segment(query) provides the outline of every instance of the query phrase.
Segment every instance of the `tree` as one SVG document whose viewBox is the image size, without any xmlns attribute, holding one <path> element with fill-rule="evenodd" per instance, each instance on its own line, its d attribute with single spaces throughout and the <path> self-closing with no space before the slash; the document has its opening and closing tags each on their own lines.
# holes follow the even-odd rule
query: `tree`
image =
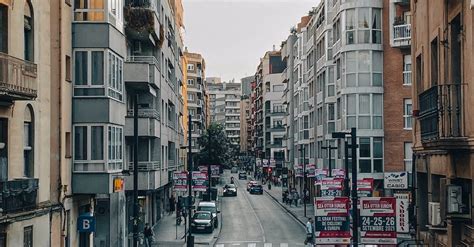
<svg viewBox="0 0 474 247">
<path fill-rule="evenodd" d="M 232 155 L 232 151 L 231 144 L 229 140 L 226 135 L 224 126 L 220 124 L 216 123 L 212 123 L 198 140 L 198 143 L 201 148 L 200 153 L 196 155 L 196 160 L 198 164 L 219 164 L 228 165 Z"/>
</svg>

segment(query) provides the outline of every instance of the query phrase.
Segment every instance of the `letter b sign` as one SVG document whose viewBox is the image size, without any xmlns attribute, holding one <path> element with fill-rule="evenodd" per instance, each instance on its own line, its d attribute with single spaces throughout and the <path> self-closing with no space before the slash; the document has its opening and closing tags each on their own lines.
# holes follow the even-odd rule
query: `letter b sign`
<svg viewBox="0 0 474 247">
<path fill-rule="evenodd" d="M 83 232 L 88 233 L 95 232 L 95 218 L 92 216 L 87 215 L 83 215 L 79 217 L 77 223 L 77 228 L 79 232 Z"/>
</svg>

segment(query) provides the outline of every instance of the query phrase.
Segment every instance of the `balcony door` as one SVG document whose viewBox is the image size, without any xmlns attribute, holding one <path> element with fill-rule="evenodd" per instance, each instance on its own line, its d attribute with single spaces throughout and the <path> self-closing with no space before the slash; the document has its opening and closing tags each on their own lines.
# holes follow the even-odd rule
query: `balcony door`
<svg viewBox="0 0 474 247">
<path fill-rule="evenodd" d="M 8 53 L 8 8 L 6 5 L 0 4 L 0 52 L 4 53 Z"/>
</svg>

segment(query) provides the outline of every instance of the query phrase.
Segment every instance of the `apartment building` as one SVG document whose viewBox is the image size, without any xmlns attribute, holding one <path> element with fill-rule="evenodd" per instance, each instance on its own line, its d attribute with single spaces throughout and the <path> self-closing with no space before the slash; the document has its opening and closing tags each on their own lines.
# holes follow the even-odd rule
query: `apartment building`
<svg viewBox="0 0 474 247">
<path fill-rule="evenodd" d="M 416 182 L 417 192 L 416 196 L 418 236 L 426 244 L 432 246 L 472 246 L 474 242 L 472 220 L 473 180 L 472 163 L 474 158 L 472 148 L 473 127 L 472 122 L 473 110 L 472 89 L 471 85 L 474 78 L 472 57 L 474 41 L 473 30 L 473 12 L 474 4 L 470 1 L 420 1 L 411 1 L 412 21 L 413 25 L 411 30 L 413 71 L 413 106 L 415 119 L 414 124 L 413 149 L 415 156 Z"/>
<path fill-rule="evenodd" d="M 201 136 L 206 128 L 207 106 L 205 103 L 206 86 L 205 79 L 205 61 L 201 54 L 188 52 L 186 48 L 184 55 L 187 59 L 188 63 L 186 68 L 187 72 L 187 85 L 188 111 L 191 116 L 192 125 L 191 126 L 191 135 L 192 153 L 196 154 L 199 153 L 201 148 L 198 144 L 198 140 Z"/>
<path fill-rule="evenodd" d="M 211 77 L 208 81 L 206 78 L 206 83 L 209 95 L 210 113 L 211 123 L 219 123 L 225 126 L 226 133 L 231 143 L 236 146 L 240 146 L 240 117 L 241 85 L 233 80 L 229 82 L 221 82 L 220 78 Z"/>
<path fill-rule="evenodd" d="M 285 128 L 283 125 L 283 119 L 286 114 L 285 108 L 283 104 L 283 93 L 285 86 L 283 82 L 282 74 L 286 67 L 286 64 L 282 62 L 280 51 L 268 51 L 261 60 L 256 73 L 256 89 L 257 93 L 256 104 L 257 118 L 256 122 L 257 136 L 257 147 L 258 153 L 255 155 L 262 160 L 262 169 L 261 171 L 270 175 L 270 171 L 275 175 L 280 176 L 285 158 L 285 152 L 283 146 L 283 140 L 285 133 Z M 267 168 L 268 167 L 277 168 L 273 170 Z"/>
<path fill-rule="evenodd" d="M 0 246 L 30 246 L 34 243 L 41 246 L 59 246 L 71 236 L 71 230 L 64 231 L 59 227 L 62 222 L 69 222 L 74 215 L 70 211 L 73 199 L 64 200 L 65 196 L 71 193 L 69 183 L 70 151 L 64 143 L 70 143 L 70 109 L 71 105 L 69 76 L 71 71 L 67 65 L 70 60 L 71 37 L 70 33 L 62 33 L 59 23 L 65 24 L 71 16 L 71 8 L 61 1 L 51 1 L 45 2 L 25 0 L 16 2 L 2 0 L 0 4 L 0 214 Z M 64 208 L 59 207 L 62 201 Z"/>
<path fill-rule="evenodd" d="M 240 107 L 241 111 L 240 112 L 240 149 L 239 149 L 241 154 L 247 154 L 248 150 L 248 135 L 249 127 L 248 122 L 250 118 L 250 101 L 249 96 L 245 95 L 241 97 Z"/>
</svg>

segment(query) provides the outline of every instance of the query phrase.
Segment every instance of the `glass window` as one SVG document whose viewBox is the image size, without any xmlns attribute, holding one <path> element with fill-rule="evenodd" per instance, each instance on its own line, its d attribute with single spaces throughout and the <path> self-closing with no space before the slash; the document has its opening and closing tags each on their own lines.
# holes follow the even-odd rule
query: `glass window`
<svg viewBox="0 0 474 247">
<path fill-rule="evenodd" d="M 379 137 L 375 138 L 373 138 L 373 157 L 376 158 L 383 158 L 383 139 Z"/>
<path fill-rule="evenodd" d="M 412 100 L 410 99 L 404 99 L 404 128 L 407 129 L 412 129 Z"/>
<path fill-rule="evenodd" d="M 91 81 L 92 79 L 92 85 L 103 85 L 104 83 L 104 53 L 101 51 L 92 51 L 91 64 L 92 62 L 92 76 Z"/>
<path fill-rule="evenodd" d="M 360 159 L 359 161 L 359 165 L 360 173 L 370 173 L 372 172 L 371 165 L 371 160 L 369 159 Z"/>
<path fill-rule="evenodd" d="M 368 158 L 371 157 L 370 142 L 370 138 L 360 138 L 359 141 L 359 147 L 360 157 L 364 157 Z"/>
<path fill-rule="evenodd" d="M 351 95 L 347 95 L 347 114 L 350 115 L 355 115 L 356 113 L 356 105 L 357 107 L 356 99 L 356 95 L 354 94 L 349 94 Z"/>
<path fill-rule="evenodd" d="M 87 137 L 87 127 L 85 126 L 76 126 L 74 129 L 74 159 L 77 160 L 87 160 L 87 152 L 88 148 Z"/>
<path fill-rule="evenodd" d="M 378 51 L 373 51 L 372 54 L 372 59 L 373 71 L 376 72 L 382 72 L 383 70 L 383 61 L 382 52 Z"/>
<path fill-rule="evenodd" d="M 75 79 L 74 83 L 77 85 L 86 85 L 88 80 L 88 59 L 87 52 L 85 51 L 76 51 L 75 54 L 75 65 L 74 63 L 75 71 Z"/>
<path fill-rule="evenodd" d="M 404 145 L 404 156 L 405 170 L 407 171 L 411 171 L 412 169 L 412 153 L 413 155 L 412 147 L 412 143 L 410 142 L 405 142 Z"/>
<path fill-rule="evenodd" d="M 382 40 L 382 36 L 381 13 L 381 9 L 372 9 L 372 43 L 379 44 L 381 44 Z"/>
<path fill-rule="evenodd" d="M 371 63 L 370 55 L 369 51 L 359 51 L 358 53 L 359 71 L 368 72 L 370 71 Z"/>
<path fill-rule="evenodd" d="M 334 120 L 335 120 L 335 110 L 334 103 L 330 103 L 329 105 L 328 103 L 328 119 L 329 121 Z"/>
<path fill-rule="evenodd" d="M 104 0 L 75 0 L 74 3 L 74 20 L 77 21 L 103 21 L 105 20 L 104 11 Z"/>
<path fill-rule="evenodd" d="M 368 94 L 360 94 L 359 97 L 359 114 L 370 114 L 370 95 Z"/>
<path fill-rule="evenodd" d="M 372 102 L 373 110 L 373 129 L 382 129 L 382 120 L 383 102 L 383 98 L 381 94 L 373 94 L 373 104 Z"/>
<path fill-rule="evenodd" d="M 370 29 L 369 22 L 370 24 L 369 15 L 369 8 L 359 8 L 358 11 L 358 43 L 369 43 L 370 37 L 370 32 L 369 27 Z"/>
<path fill-rule="evenodd" d="M 103 160 L 104 158 L 104 148 L 103 143 L 104 145 L 103 137 L 104 139 L 104 134 L 103 127 L 101 126 L 92 126 L 91 129 L 91 160 Z"/>
<path fill-rule="evenodd" d="M 357 55 L 356 51 L 349 51 L 351 52 L 346 52 L 346 72 L 349 73 L 357 72 Z"/>
<path fill-rule="evenodd" d="M 354 44 L 355 38 L 355 30 L 354 32 L 355 26 L 355 10 L 353 9 L 349 9 L 347 10 L 346 11 L 346 43 L 349 44 Z"/>
</svg>

